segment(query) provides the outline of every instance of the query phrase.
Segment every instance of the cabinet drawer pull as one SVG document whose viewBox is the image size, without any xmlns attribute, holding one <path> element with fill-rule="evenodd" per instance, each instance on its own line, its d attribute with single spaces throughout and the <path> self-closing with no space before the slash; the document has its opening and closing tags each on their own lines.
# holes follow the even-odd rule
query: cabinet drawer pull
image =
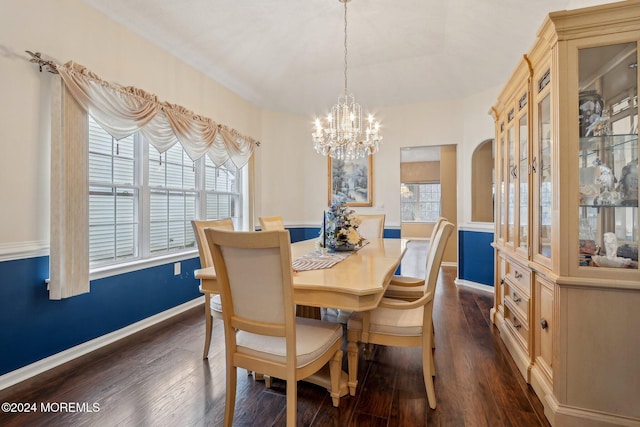
<svg viewBox="0 0 640 427">
<path fill-rule="evenodd" d="M 516 270 L 515 269 L 514 277 L 517 279 L 520 279 L 524 276 Z"/>
<path fill-rule="evenodd" d="M 513 324 L 514 328 L 519 329 L 523 326 L 521 324 L 517 322 L 517 319 L 514 315 L 513 320 Z"/>
<path fill-rule="evenodd" d="M 521 301 L 521 297 L 520 299 L 514 291 L 512 297 L 512 298 L 515 303 L 519 303 Z"/>
<path fill-rule="evenodd" d="M 542 318 L 540 322 L 541 327 L 545 330 L 548 329 L 548 321 L 547 323 L 546 319 Z"/>
</svg>

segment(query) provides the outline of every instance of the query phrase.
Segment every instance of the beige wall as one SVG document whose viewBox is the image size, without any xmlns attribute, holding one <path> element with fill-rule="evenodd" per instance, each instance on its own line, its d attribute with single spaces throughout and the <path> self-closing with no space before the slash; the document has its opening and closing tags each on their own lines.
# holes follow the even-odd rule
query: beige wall
<svg viewBox="0 0 640 427">
<path fill-rule="evenodd" d="M 457 226 L 457 208 L 458 199 L 457 188 L 457 170 L 456 166 L 457 162 L 456 147 L 450 145 L 441 147 L 440 157 L 441 165 L 441 187 L 442 215 L 455 225 Z M 457 261 L 457 227 L 456 228 L 449 239 L 443 258 L 443 262 L 452 263 Z"/>
<path fill-rule="evenodd" d="M 484 143 L 475 150 L 472 159 L 472 221 L 485 222 L 493 222 L 494 208 L 492 188 L 493 180 L 494 161 L 493 154 L 493 142 L 490 140 Z"/>
<path fill-rule="evenodd" d="M 80 0 L 23 0 L 19 1 L 3 1 L 0 17 L 0 91 L 2 98 L 0 105 L 0 128 L 2 132 L 2 154 L 0 158 L 0 199 L 3 205 L 0 229 L 0 252 L 6 246 L 29 249 L 49 246 L 49 175 L 50 171 L 49 126 L 49 86 L 54 75 L 47 73 L 39 73 L 36 65 L 29 62 L 25 50 L 38 51 L 60 63 L 72 60 L 86 66 L 106 80 L 129 86 L 135 86 L 157 95 L 161 100 L 179 104 L 197 113 L 233 127 L 250 136 L 260 139 L 260 110 L 247 101 L 182 62 L 170 53 L 159 48 L 87 6 Z"/>
<path fill-rule="evenodd" d="M 326 205 L 328 160 L 312 150 L 310 134 L 315 114 L 296 114 L 262 110 L 187 65 L 176 57 L 86 6 L 81 0 L 23 0 L 5 3 L 0 18 L 0 90 L 3 95 L 0 111 L 3 154 L 0 158 L 0 198 L 4 207 L 0 224 L 0 253 L 30 250 L 35 247 L 48 249 L 49 231 L 49 86 L 52 75 L 39 72 L 24 53 L 25 49 L 39 51 L 58 62 L 73 60 L 88 67 L 106 80 L 139 87 L 169 102 L 180 104 L 198 113 L 233 127 L 260 140 L 262 144 L 256 155 L 256 215 L 282 214 L 288 225 L 319 226 L 319 214 Z M 400 149 L 404 147 L 450 145 L 457 146 L 458 212 L 451 216 L 465 222 L 471 219 L 471 156 L 478 143 L 493 137 L 493 121 L 487 110 L 494 103 L 500 88 L 496 87 L 467 98 L 382 108 L 372 111 L 381 121 L 384 140 L 373 160 L 374 207 L 355 209 L 364 213 L 386 212 L 387 227 L 400 228 Z M 360 96 L 366 110 L 370 111 L 366 99 Z"/>
</svg>

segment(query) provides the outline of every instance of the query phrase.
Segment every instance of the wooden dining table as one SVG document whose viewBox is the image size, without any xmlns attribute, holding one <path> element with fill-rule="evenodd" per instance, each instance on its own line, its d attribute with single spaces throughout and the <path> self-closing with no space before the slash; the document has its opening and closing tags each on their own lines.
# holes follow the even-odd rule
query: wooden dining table
<svg viewBox="0 0 640 427">
<path fill-rule="evenodd" d="M 352 252 L 343 260 L 328 268 L 314 270 L 294 271 L 293 278 L 293 299 L 298 308 L 297 314 L 312 317 L 319 317 L 320 309 L 326 307 L 352 311 L 367 311 L 377 307 L 392 277 L 396 271 L 406 250 L 407 239 L 375 239 L 367 242 L 361 249 Z M 220 293 L 214 267 L 195 270 L 194 277 L 201 280 L 201 292 L 206 293 Z M 292 260 L 316 251 L 317 238 L 291 244 Z M 304 380 L 321 385 L 330 390 L 327 372 L 322 372 Z M 341 397 L 347 393 L 347 374 L 343 372 L 343 380 L 341 386 Z M 306 312 L 304 307 L 310 307 Z M 356 390 L 354 384 L 352 390 Z"/>
</svg>

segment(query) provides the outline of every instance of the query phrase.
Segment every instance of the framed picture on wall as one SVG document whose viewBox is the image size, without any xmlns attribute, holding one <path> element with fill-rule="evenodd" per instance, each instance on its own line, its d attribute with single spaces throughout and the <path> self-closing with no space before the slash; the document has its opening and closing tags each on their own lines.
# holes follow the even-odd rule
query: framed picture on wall
<svg viewBox="0 0 640 427">
<path fill-rule="evenodd" d="M 373 204 L 372 156 L 368 155 L 366 158 L 354 160 L 340 160 L 329 158 L 329 179 L 328 205 L 339 202 L 345 202 L 347 206 L 372 206 Z"/>
</svg>

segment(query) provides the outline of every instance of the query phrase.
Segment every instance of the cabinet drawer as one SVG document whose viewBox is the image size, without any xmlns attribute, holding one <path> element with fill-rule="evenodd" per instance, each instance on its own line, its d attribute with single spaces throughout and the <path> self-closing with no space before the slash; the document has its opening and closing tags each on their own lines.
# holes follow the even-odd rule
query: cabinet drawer
<svg viewBox="0 0 640 427">
<path fill-rule="evenodd" d="M 520 289 L 521 293 L 528 298 L 530 297 L 531 293 L 531 271 L 527 268 L 513 262 L 507 261 L 506 266 L 506 279 L 510 281 L 512 285 Z"/>
<path fill-rule="evenodd" d="M 518 314 L 525 324 L 529 324 L 530 320 L 529 316 L 530 310 L 530 298 L 517 286 L 513 285 L 510 279 L 505 280 L 503 287 L 504 289 L 504 302 L 510 306 L 511 310 Z"/>
<path fill-rule="evenodd" d="M 505 304 L 504 311 L 504 319 L 508 329 L 512 334 L 518 343 L 527 355 L 529 354 L 529 331 L 528 324 L 519 317 L 509 304 Z"/>
</svg>

